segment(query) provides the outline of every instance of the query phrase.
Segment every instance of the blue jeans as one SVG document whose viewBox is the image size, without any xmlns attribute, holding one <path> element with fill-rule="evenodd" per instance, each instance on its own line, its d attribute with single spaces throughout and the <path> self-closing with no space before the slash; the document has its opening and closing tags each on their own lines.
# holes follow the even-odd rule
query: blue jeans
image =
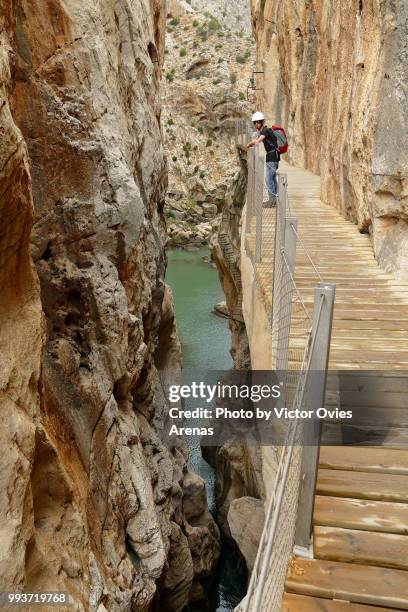
<svg viewBox="0 0 408 612">
<path fill-rule="evenodd" d="M 266 185 L 267 187 L 269 200 L 274 200 L 277 193 L 277 187 L 276 174 L 279 165 L 278 162 L 268 161 L 270 162 L 266 162 Z"/>
</svg>

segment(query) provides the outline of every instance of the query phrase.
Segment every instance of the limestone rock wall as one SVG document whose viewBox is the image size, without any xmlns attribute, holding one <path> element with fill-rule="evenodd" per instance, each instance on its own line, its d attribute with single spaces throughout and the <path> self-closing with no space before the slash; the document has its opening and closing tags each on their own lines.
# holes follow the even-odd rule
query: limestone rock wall
<svg viewBox="0 0 408 612">
<path fill-rule="evenodd" d="M 250 368 L 250 359 L 248 338 L 242 314 L 242 287 L 240 263 L 241 228 L 241 215 L 245 203 L 248 174 L 245 155 L 239 155 L 239 169 L 229 185 L 222 210 L 219 228 L 212 236 L 210 242 L 213 260 L 217 268 L 219 279 L 225 295 L 227 311 L 230 317 L 229 324 L 231 335 L 231 354 L 235 368 L 244 370 Z"/>
<path fill-rule="evenodd" d="M 208 244 L 208 237 L 217 224 L 227 191 L 237 169 L 234 143 L 231 138 L 236 120 L 249 114 L 250 108 L 246 98 L 246 89 L 251 75 L 255 52 L 253 37 L 234 30 L 233 18 L 240 5 L 235 3 L 228 9 L 228 20 L 217 19 L 207 1 L 195 8 L 186 2 L 173 1 L 168 6 L 166 49 L 163 86 L 163 127 L 169 164 L 169 187 L 165 210 L 169 233 L 169 241 L 172 246 L 191 244 L 199 245 Z"/>
<path fill-rule="evenodd" d="M 264 75 L 258 75 L 257 85 L 261 89 L 258 104 L 265 107 L 269 119 L 287 126 L 290 143 L 290 161 L 322 175 L 322 200 L 339 209 L 344 215 L 358 224 L 360 230 L 372 234 L 375 255 L 385 268 L 404 275 L 407 271 L 408 219 L 407 211 L 408 197 L 408 4 L 402 0 L 321 0 L 280 2 L 276 0 L 252 0 L 253 25 L 257 43 L 258 70 L 264 70 Z"/>
<path fill-rule="evenodd" d="M 251 27 L 250 13 L 248 0 L 234 0 L 234 3 L 227 0 L 181 0 L 181 3 L 187 8 L 192 7 L 197 10 L 209 12 L 216 16 L 220 21 L 235 31 L 241 31 L 249 34 Z"/>
<path fill-rule="evenodd" d="M 20 0 L 3 0 L 0 15 L 0 397 L 2 416 L 0 589 L 65 590 L 74 598 L 76 610 L 180 610 L 187 604 L 193 580 L 210 572 L 218 553 L 217 529 L 204 506 L 191 523 L 183 508 L 183 491 L 193 487 L 185 448 L 166 449 L 156 434 L 153 415 L 163 409 L 155 361 L 177 363 L 178 344 L 168 296 L 163 307 L 166 235 L 163 212 L 167 175 L 160 123 L 159 85 L 164 54 L 165 4 L 162 0 Z M 193 563 L 203 549 L 204 563 Z"/>
</svg>

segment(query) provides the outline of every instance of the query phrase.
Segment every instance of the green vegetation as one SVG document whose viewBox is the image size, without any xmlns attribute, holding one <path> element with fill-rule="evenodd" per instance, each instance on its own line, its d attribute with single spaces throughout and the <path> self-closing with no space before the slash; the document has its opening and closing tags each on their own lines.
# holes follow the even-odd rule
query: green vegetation
<svg viewBox="0 0 408 612">
<path fill-rule="evenodd" d="M 214 31 L 218 31 L 222 29 L 222 27 L 220 23 L 215 17 L 211 16 L 210 20 L 209 18 L 208 26 L 209 30 Z"/>
<path fill-rule="evenodd" d="M 166 80 L 169 82 L 173 82 L 175 74 L 175 68 L 172 69 L 172 70 L 166 73 Z"/>
<path fill-rule="evenodd" d="M 180 50 L 179 55 L 180 53 L 180 57 L 185 57 L 187 54 L 187 49 L 183 47 Z"/>
<path fill-rule="evenodd" d="M 177 17 L 173 17 L 170 21 L 169 23 L 171 26 L 175 26 L 179 25 L 180 21 L 181 20 Z"/>
<path fill-rule="evenodd" d="M 206 143 L 206 147 L 208 147 L 212 146 L 213 142 L 211 139 L 208 139 Z"/>
<path fill-rule="evenodd" d="M 187 142 L 183 145 L 183 148 L 184 154 L 187 159 L 189 159 L 191 152 L 191 143 Z"/>
<path fill-rule="evenodd" d="M 247 98 L 246 97 L 244 92 L 239 92 L 239 100 L 243 101 Z"/>
<path fill-rule="evenodd" d="M 241 64 L 245 64 L 248 59 L 249 59 L 251 55 L 251 51 L 248 49 L 247 49 L 244 54 L 237 55 L 236 60 L 237 62 Z"/>
<path fill-rule="evenodd" d="M 174 120 L 170 117 L 167 122 L 167 123 L 169 126 L 174 125 Z"/>
<path fill-rule="evenodd" d="M 195 27 L 198 27 L 199 26 L 199 22 L 198 20 L 194 20 L 192 25 Z"/>
<path fill-rule="evenodd" d="M 237 74 L 235 73 L 231 73 L 230 76 L 230 83 L 233 85 L 235 85 L 237 81 Z"/>
<path fill-rule="evenodd" d="M 206 41 L 208 38 L 208 33 L 204 26 L 200 26 L 197 28 L 197 32 L 200 37 L 202 41 Z"/>
<path fill-rule="evenodd" d="M 177 162 L 177 156 L 173 155 L 172 157 L 172 161 L 175 162 Z"/>
<path fill-rule="evenodd" d="M 203 134 L 203 129 L 200 125 L 197 129 L 200 134 Z"/>
</svg>

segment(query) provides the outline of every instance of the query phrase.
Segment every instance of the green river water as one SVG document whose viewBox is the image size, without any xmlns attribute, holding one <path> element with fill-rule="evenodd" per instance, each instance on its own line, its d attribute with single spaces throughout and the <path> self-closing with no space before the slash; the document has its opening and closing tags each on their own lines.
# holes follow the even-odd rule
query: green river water
<svg viewBox="0 0 408 612">
<path fill-rule="evenodd" d="M 204 248 L 197 251 L 189 252 L 181 250 L 172 250 L 168 252 L 168 266 L 166 280 L 173 292 L 178 330 L 182 345 L 183 368 L 205 373 L 206 370 L 228 370 L 233 366 L 229 351 L 230 345 L 230 337 L 227 320 L 214 315 L 212 311 L 214 304 L 223 300 L 224 296 L 220 286 L 216 269 L 203 261 L 203 257 L 209 256 L 209 250 Z M 215 577 L 207 591 L 208 603 L 206 610 L 213 612 L 230 612 L 242 599 L 245 594 L 244 577 L 235 556 L 229 546 L 224 544 Z M 194 470 L 205 480 L 209 508 L 215 517 L 216 512 L 214 502 L 214 473 L 210 465 L 202 458 L 198 440 L 189 443 L 190 453 L 190 462 Z M 197 612 L 203 608 L 194 607 L 194 612 Z"/>
</svg>

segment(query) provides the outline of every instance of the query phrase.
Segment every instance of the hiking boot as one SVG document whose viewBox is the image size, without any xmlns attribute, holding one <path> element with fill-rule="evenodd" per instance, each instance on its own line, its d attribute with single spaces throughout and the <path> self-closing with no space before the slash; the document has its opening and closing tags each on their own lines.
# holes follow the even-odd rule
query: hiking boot
<svg viewBox="0 0 408 612">
<path fill-rule="evenodd" d="M 275 208 L 276 206 L 276 196 L 272 199 L 270 199 L 264 202 L 263 203 L 263 208 Z"/>
</svg>

